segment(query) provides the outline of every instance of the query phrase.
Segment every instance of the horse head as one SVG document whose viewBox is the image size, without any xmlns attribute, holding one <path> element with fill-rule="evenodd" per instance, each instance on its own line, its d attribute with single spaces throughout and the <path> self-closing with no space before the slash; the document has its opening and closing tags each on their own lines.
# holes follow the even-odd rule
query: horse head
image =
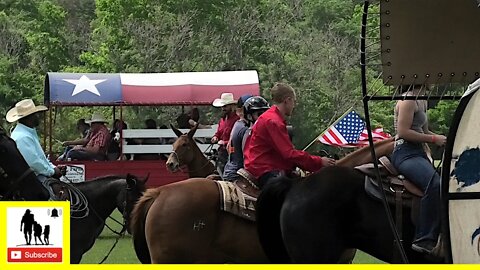
<svg viewBox="0 0 480 270">
<path fill-rule="evenodd" d="M 178 138 L 172 146 L 172 151 L 167 160 L 166 164 L 168 171 L 175 172 L 179 170 L 181 166 L 190 164 L 194 161 L 197 156 L 198 152 L 202 154 L 193 138 L 194 135 L 198 127 L 197 123 L 188 133 L 184 134 L 179 130 L 172 125 L 170 126 Z"/>
<path fill-rule="evenodd" d="M 127 173 L 126 181 L 127 185 L 126 190 L 125 204 L 124 208 L 122 212 L 125 223 L 128 233 L 130 233 L 130 216 L 136 203 L 146 190 L 146 182 L 148 181 L 149 175 L 143 179 L 139 179 L 135 176 Z"/>
<path fill-rule="evenodd" d="M 48 200 L 49 196 L 48 192 L 38 180 L 34 172 L 30 168 L 17 148 L 15 141 L 8 137 L 5 131 L 0 128 L 0 196 L 2 200 Z"/>
</svg>

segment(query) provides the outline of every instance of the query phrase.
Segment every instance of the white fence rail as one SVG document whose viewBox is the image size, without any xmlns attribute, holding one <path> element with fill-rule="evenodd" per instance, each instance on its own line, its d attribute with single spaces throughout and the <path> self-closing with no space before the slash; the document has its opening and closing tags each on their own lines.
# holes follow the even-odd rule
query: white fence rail
<svg viewBox="0 0 480 270">
<path fill-rule="evenodd" d="M 170 129 L 125 129 L 123 132 L 123 144 L 122 146 L 124 154 L 135 154 L 146 153 L 144 154 L 156 153 L 169 154 L 172 150 L 172 144 L 144 145 L 126 145 L 126 139 L 136 139 L 155 138 L 159 138 L 163 141 L 172 141 L 176 139 L 177 135 Z M 210 140 L 214 135 L 217 129 L 217 124 L 211 127 L 213 128 L 203 129 L 197 129 L 194 135 L 194 138 L 197 142 L 197 144 L 202 152 L 206 151 L 210 144 Z M 183 133 L 187 133 L 190 129 L 179 129 Z M 215 150 L 219 145 L 214 145 Z"/>
</svg>

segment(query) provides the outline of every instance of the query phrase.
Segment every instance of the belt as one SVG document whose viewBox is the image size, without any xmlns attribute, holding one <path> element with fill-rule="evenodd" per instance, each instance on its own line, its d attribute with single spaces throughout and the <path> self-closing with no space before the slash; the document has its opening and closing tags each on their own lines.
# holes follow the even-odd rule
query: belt
<svg viewBox="0 0 480 270">
<path fill-rule="evenodd" d="M 405 140 L 403 139 L 397 139 L 396 141 L 395 139 L 394 147 L 395 147 L 399 146 L 405 143 Z"/>
</svg>

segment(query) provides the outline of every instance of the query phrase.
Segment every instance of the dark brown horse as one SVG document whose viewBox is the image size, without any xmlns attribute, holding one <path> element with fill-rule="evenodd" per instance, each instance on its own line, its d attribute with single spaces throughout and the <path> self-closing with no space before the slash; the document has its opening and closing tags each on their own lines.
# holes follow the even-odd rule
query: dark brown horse
<svg viewBox="0 0 480 270">
<path fill-rule="evenodd" d="M 124 229 L 127 229 L 129 217 L 132 207 L 145 190 L 145 184 L 146 180 L 142 180 L 132 175 L 128 174 L 127 176 L 106 176 L 80 183 L 73 184 L 74 190 L 78 190 L 79 194 L 83 194 L 84 198 L 84 207 L 79 208 L 83 210 L 76 213 L 71 210 L 70 239 L 71 244 L 70 255 L 70 263 L 75 264 L 80 262 L 83 255 L 86 252 L 92 247 L 105 226 L 105 221 L 116 208 L 123 214 Z"/>
<path fill-rule="evenodd" d="M 131 227 L 135 249 L 137 256 L 142 263 L 223 263 L 227 262 L 238 263 L 262 263 L 268 261 L 259 243 L 255 223 L 243 219 L 220 210 L 219 204 L 219 191 L 216 183 L 202 178 L 195 178 L 148 190 L 135 206 L 131 220 Z M 209 162 L 200 151 L 193 140 L 195 128 L 187 134 L 182 134 L 177 129 L 173 129 L 179 137 L 173 146 L 174 151 L 169 158 L 169 168 L 175 169 L 185 164 L 192 170 L 201 170 Z M 209 174 L 213 168 L 204 171 L 203 177 Z M 353 162 L 346 159 L 345 164 L 352 166 Z M 351 253 L 346 257 L 351 258 Z M 368 150 L 360 150 L 364 152 Z"/>
<path fill-rule="evenodd" d="M 382 202 L 371 198 L 365 191 L 365 176 L 360 172 L 349 167 L 336 166 L 323 169 L 301 181 L 289 178 L 280 178 L 265 187 L 257 201 L 257 221 L 260 240 L 270 259 L 274 262 L 280 262 L 291 261 L 297 263 L 335 263 L 346 248 L 357 248 L 375 257 L 387 262 L 400 262 L 389 221 Z M 430 258 L 414 251 L 410 248 L 414 235 L 415 229 L 410 217 L 411 211 L 410 206 L 405 206 L 403 216 L 403 241 L 405 252 L 409 262 L 414 263 L 432 262 Z M 361 150 L 350 155 L 350 163 L 357 163 L 358 158 L 363 159 Z M 395 213 L 395 206 L 390 204 L 390 212 Z"/>
<path fill-rule="evenodd" d="M 74 208 L 71 212 L 71 227 L 70 240 L 71 244 L 70 263 L 79 263 L 84 253 L 91 248 L 104 227 L 106 218 L 117 208 L 124 216 L 124 227 L 128 227 L 129 216 L 135 203 L 145 190 L 146 179 L 138 179 L 132 175 L 125 176 L 107 176 L 81 183 L 72 184 L 70 188 L 72 197 L 81 199 L 75 202 Z M 0 200 L 24 200 L 47 201 L 50 196 L 48 192 L 39 181 L 18 150 L 15 142 L 0 128 Z M 59 184 L 57 179 L 53 189 L 68 187 L 68 184 Z"/>
<path fill-rule="evenodd" d="M 18 150 L 15 142 L 11 138 L 7 136 L 5 131 L 0 127 L 0 200 L 16 200 L 43 201 L 49 199 L 49 193 L 38 180 L 34 172 L 30 168 L 21 154 Z"/>
</svg>

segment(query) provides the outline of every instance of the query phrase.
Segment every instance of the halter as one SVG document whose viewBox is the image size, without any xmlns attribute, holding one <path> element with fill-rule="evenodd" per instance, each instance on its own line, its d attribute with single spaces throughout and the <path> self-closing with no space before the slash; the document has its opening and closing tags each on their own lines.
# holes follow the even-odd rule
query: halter
<svg viewBox="0 0 480 270">
<path fill-rule="evenodd" d="M 190 170 L 187 172 L 191 173 L 194 172 L 198 172 L 205 168 L 210 162 L 213 158 L 209 157 L 208 159 L 207 157 L 207 162 L 199 168 L 194 170 Z M 174 155 L 178 162 L 179 164 L 180 162 L 180 161 L 178 153 L 174 150 L 173 150 L 169 153 L 174 154 Z M 179 165 L 179 169 L 182 173 L 184 172 Z M 214 145 L 212 144 L 211 144 L 204 153 L 212 146 Z M 182 153 L 183 155 L 183 153 L 188 150 L 184 150 Z"/>
<path fill-rule="evenodd" d="M 21 174 L 20 177 L 18 177 L 7 191 L 6 194 L 0 197 L 0 201 L 4 201 L 10 198 L 14 192 L 18 187 L 24 180 L 29 175 L 32 173 L 34 173 L 32 169 L 30 167 L 26 169 L 26 171 Z M 0 165 L 0 173 L 3 178 L 6 179 L 9 177 L 5 170 Z"/>
</svg>

